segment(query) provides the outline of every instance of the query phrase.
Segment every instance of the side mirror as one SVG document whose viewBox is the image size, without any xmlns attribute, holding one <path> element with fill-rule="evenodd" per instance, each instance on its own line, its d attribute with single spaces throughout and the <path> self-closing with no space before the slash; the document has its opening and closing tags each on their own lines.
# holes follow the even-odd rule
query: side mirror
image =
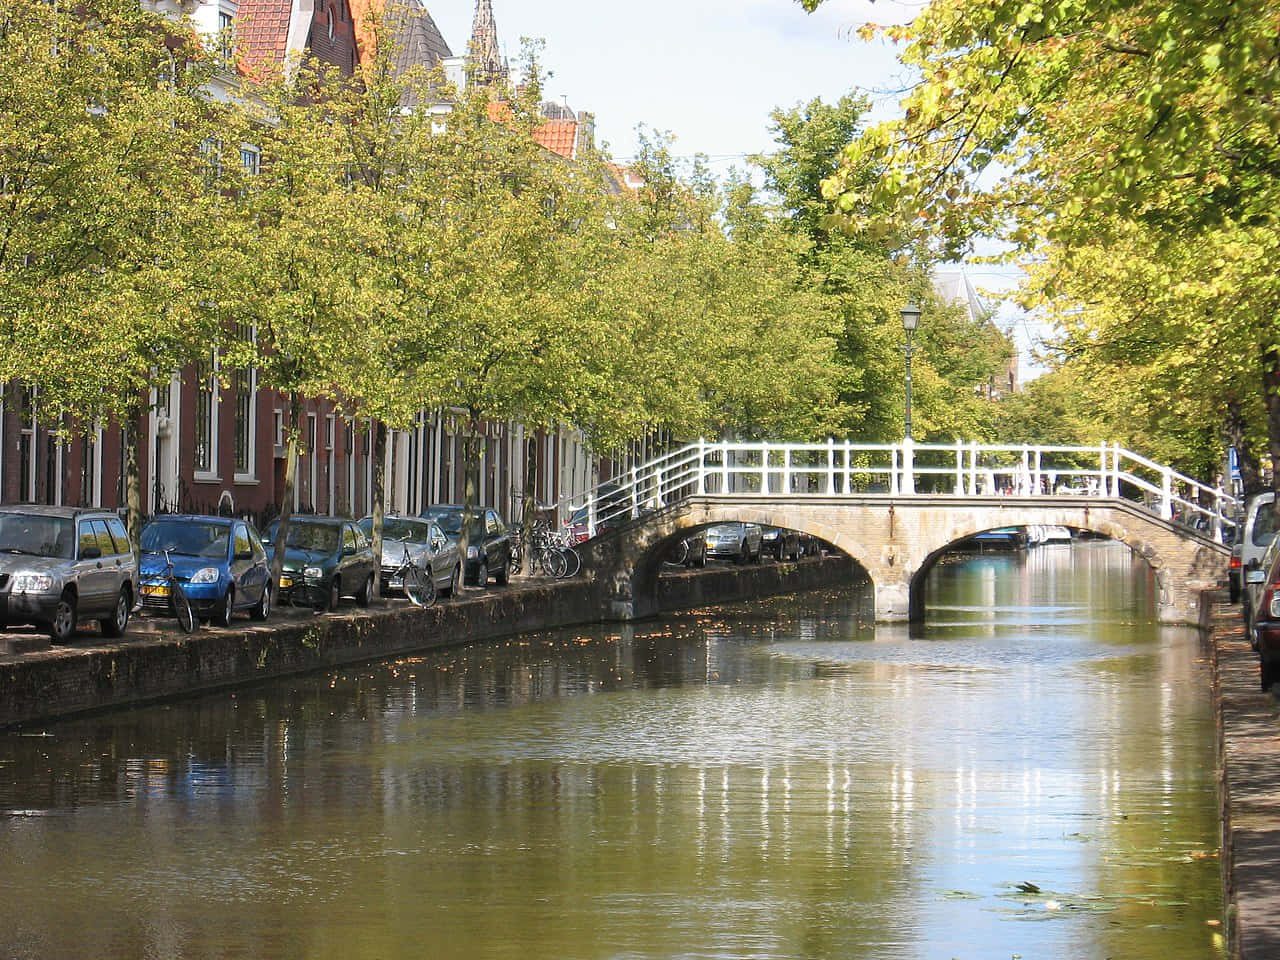
<svg viewBox="0 0 1280 960">
<path fill-rule="evenodd" d="M 100 547 L 96 546 L 85 546 L 80 552 L 80 558 L 83 560 L 99 559 L 102 555 Z"/>
<path fill-rule="evenodd" d="M 234 556 L 234 560 L 250 560 L 253 558 L 253 554 L 252 550 L 245 550 L 236 553 Z"/>
</svg>

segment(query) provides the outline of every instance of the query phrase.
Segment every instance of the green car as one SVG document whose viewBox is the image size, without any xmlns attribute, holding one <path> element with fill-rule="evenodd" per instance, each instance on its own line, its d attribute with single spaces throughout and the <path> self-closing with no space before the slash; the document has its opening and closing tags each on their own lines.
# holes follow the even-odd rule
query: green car
<svg viewBox="0 0 1280 960">
<path fill-rule="evenodd" d="M 289 522 L 279 592 L 280 601 L 294 605 L 336 610 L 344 597 L 354 598 L 360 606 L 367 607 L 372 599 L 376 566 L 369 540 L 356 523 L 351 519 L 294 515 Z M 269 524 L 262 539 L 274 555 L 281 545 L 276 542 L 279 523 L 278 519 Z"/>
</svg>

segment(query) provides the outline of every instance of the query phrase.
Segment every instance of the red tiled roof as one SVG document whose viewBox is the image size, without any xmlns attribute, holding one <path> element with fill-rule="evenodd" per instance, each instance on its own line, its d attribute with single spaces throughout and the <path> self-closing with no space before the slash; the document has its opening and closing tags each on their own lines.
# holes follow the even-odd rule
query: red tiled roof
<svg viewBox="0 0 1280 960">
<path fill-rule="evenodd" d="M 578 124 L 576 120 L 548 120 L 537 127 L 533 133 L 534 139 L 546 149 L 563 157 L 570 159 L 574 158 L 576 145 Z"/>
<path fill-rule="evenodd" d="M 240 72 L 248 76 L 260 76 L 283 68 L 286 57 L 292 0 L 240 0 L 236 21 L 236 31 L 240 61 Z"/>
<path fill-rule="evenodd" d="M 533 137 L 538 144 L 549 151 L 568 159 L 574 159 L 578 124 L 577 120 L 545 120 L 533 130 Z M 496 123 L 503 123 L 510 119 L 512 112 L 509 103 L 502 101 L 490 101 L 486 107 L 489 118 Z"/>
</svg>

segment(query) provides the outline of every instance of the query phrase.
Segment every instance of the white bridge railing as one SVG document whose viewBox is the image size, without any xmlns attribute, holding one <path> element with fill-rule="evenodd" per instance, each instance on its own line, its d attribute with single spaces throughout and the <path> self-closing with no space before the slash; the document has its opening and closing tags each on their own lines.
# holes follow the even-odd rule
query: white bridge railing
<svg viewBox="0 0 1280 960">
<path fill-rule="evenodd" d="M 799 444 L 700 441 L 626 470 L 590 491 L 556 504 L 559 519 L 585 528 L 591 536 L 606 527 L 694 496 L 776 497 L 780 499 L 942 496 L 961 498 L 1069 496 L 1088 498 L 1121 498 L 1135 502 L 1165 520 L 1178 521 L 1221 543 L 1224 530 L 1233 528 L 1236 504 L 1232 496 L 1114 444 L 1085 447 L 984 444 L 958 441 L 952 444 L 919 444 L 909 440 L 894 444 L 867 444 L 830 440 L 825 443 Z"/>
</svg>

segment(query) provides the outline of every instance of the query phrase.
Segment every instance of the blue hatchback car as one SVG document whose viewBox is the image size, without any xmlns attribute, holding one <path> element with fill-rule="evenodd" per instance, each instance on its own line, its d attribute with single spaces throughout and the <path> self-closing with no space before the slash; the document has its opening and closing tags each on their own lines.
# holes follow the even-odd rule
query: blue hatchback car
<svg viewBox="0 0 1280 960">
<path fill-rule="evenodd" d="M 198 616 L 221 626 L 227 626 L 235 612 L 246 611 L 256 620 L 267 620 L 271 606 L 270 568 L 266 551 L 254 527 L 240 519 L 195 515 L 166 515 L 155 518 L 144 527 L 140 539 L 141 567 L 139 592 L 145 608 L 169 610 L 165 554 L 167 549 L 176 576 Z"/>
</svg>

